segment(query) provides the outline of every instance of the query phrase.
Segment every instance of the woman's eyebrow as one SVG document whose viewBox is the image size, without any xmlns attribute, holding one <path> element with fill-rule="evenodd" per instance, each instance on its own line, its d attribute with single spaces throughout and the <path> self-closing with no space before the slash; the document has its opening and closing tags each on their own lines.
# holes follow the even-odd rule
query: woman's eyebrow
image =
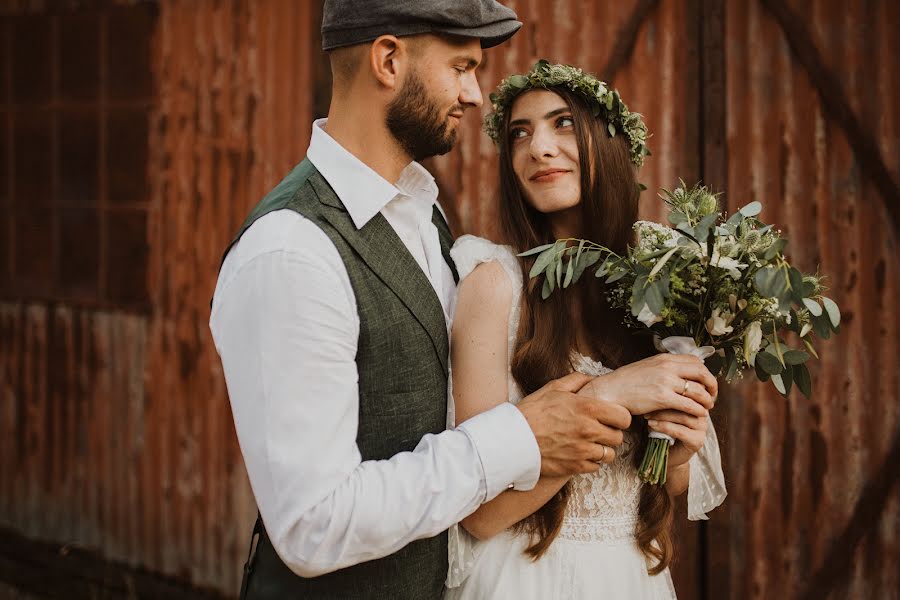
<svg viewBox="0 0 900 600">
<path fill-rule="evenodd" d="M 545 114 L 543 117 L 544 120 L 552 119 L 554 117 L 560 114 L 570 112 L 569 106 L 565 106 L 553 110 Z M 530 119 L 517 119 L 510 122 L 509 126 L 527 125 L 530 124 Z"/>
</svg>

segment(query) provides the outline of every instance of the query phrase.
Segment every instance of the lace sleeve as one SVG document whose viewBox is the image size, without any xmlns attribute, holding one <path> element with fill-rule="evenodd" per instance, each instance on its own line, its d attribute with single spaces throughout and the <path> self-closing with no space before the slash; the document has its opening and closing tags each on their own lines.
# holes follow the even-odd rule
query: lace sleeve
<svg viewBox="0 0 900 600">
<path fill-rule="evenodd" d="M 721 462 L 721 455 L 716 432 L 711 419 L 707 415 L 708 423 L 706 439 L 702 448 L 689 460 L 690 476 L 688 490 L 688 520 L 708 520 L 707 513 L 721 505 L 727 494 Z"/>
<path fill-rule="evenodd" d="M 508 331 L 508 346 L 510 353 L 514 342 L 518 323 L 519 302 L 522 288 L 522 277 L 515 254 L 509 247 L 497 245 L 485 239 L 470 235 L 464 235 L 459 238 L 450 252 L 456 266 L 461 281 L 481 263 L 493 261 L 499 262 L 511 280 L 513 290 Z M 448 551 L 449 561 L 447 578 L 445 584 L 448 588 L 459 587 L 468 576 L 482 546 L 458 523 L 448 529 Z M 455 410 L 452 388 L 452 363 L 449 370 L 447 428 L 451 429 L 456 427 Z M 509 401 L 516 402 L 520 399 L 521 394 L 511 376 L 508 376 Z"/>
</svg>

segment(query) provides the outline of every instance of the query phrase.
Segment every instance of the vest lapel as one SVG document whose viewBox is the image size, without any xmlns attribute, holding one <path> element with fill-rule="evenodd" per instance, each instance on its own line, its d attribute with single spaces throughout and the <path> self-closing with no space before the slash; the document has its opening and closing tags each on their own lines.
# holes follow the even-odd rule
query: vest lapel
<svg viewBox="0 0 900 600">
<path fill-rule="evenodd" d="M 451 270 L 455 283 L 459 284 L 459 275 L 457 269 L 450 253 L 454 240 L 448 224 L 436 204 L 433 209 L 432 222 L 438 230 L 442 254 L 445 261 Z"/>
<path fill-rule="evenodd" d="M 447 327 L 442 306 L 431 284 L 426 276 L 383 215 L 378 213 L 361 229 L 357 229 L 340 200 L 321 175 L 316 172 L 309 180 L 319 199 L 328 209 L 323 210 L 322 215 L 353 248 L 382 282 L 394 292 L 426 331 L 431 339 L 444 371 L 448 370 L 447 360 L 449 349 Z"/>
</svg>

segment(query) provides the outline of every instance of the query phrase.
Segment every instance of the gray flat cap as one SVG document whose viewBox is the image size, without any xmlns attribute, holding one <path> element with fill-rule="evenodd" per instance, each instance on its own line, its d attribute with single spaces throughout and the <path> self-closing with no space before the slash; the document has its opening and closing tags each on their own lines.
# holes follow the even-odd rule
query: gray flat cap
<svg viewBox="0 0 900 600">
<path fill-rule="evenodd" d="M 487 48 L 498 45 L 513 35 L 522 25 L 514 11 L 493 0 L 324 0 L 321 47 L 325 50 L 367 42 L 386 34 L 401 36 L 428 33 L 443 33 L 480 39 L 482 48 Z"/>
</svg>

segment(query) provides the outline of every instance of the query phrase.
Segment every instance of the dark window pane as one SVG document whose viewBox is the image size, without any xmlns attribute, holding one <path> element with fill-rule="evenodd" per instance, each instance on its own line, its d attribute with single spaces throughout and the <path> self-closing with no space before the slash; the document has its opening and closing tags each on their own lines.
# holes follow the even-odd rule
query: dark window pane
<svg viewBox="0 0 900 600">
<path fill-rule="evenodd" d="M 94 208 L 64 208 L 59 210 L 59 239 L 56 295 L 61 298 L 78 300 L 83 299 L 91 301 L 96 300 L 98 291 L 99 253 L 100 235 L 98 213 Z"/>
<path fill-rule="evenodd" d="M 14 129 L 14 145 L 13 149 L 15 162 L 14 171 L 15 175 L 14 202 L 19 207 L 35 206 L 48 207 L 51 202 L 51 115 L 50 111 L 23 110 L 15 113 L 13 125 Z"/>
<path fill-rule="evenodd" d="M 47 103 L 51 98 L 51 47 L 50 28 L 51 20 L 45 16 L 28 16 L 26 17 L 16 17 L 13 21 L 12 33 L 13 41 L 13 98 L 17 104 Z"/>
<path fill-rule="evenodd" d="M 145 210 L 121 211 L 116 210 L 106 212 L 106 228 L 108 239 L 106 251 L 106 262 L 107 266 L 106 281 L 108 300 L 114 304 L 141 305 L 148 303 L 147 278 L 148 255 L 147 234 L 147 219 Z"/>
<path fill-rule="evenodd" d="M 60 200 L 64 203 L 88 205 L 97 203 L 98 187 L 98 135 L 99 121 L 96 111 L 66 111 L 61 114 L 60 129 L 60 170 L 61 176 L 59 192 Z"/>
<path fill-rule="evenodd" d="M 63 100 L 89 101 L 97 99 L 99 87 L 99 15 L 89 12 L 62 15 L 60 19 L 60 92 Z"/>
<path fill-rule="evenodd" d="M 37 207 L 21 207 L 15 211 L 15 260 L 14 285 L 17 294 L 22 294 L 25 298 L 48 297 L 52 288 L 53 258 L 51 213 L 49 209 L 41 209 Z"/>
<path fill-rule="evenodd" d="M 108 140 L 107 153 L 108 198 L 111 203 L 124 203 L 145 201 L 148 196 L 146 175 L 148 155 L 148 117 L 145 110 L 116 110 L 109 113 L 107 133 Z"/>
<path fill-rule="evenodd" d="M 150 99 L 152 92 L 152 79 L 150 49 L 150 42 L 156 19 L 157 7 L 145 1 L 135 6 L 112 8 L 108 22 L 109 95 L 112 100 L 129 100 Z"/>
</svg>

